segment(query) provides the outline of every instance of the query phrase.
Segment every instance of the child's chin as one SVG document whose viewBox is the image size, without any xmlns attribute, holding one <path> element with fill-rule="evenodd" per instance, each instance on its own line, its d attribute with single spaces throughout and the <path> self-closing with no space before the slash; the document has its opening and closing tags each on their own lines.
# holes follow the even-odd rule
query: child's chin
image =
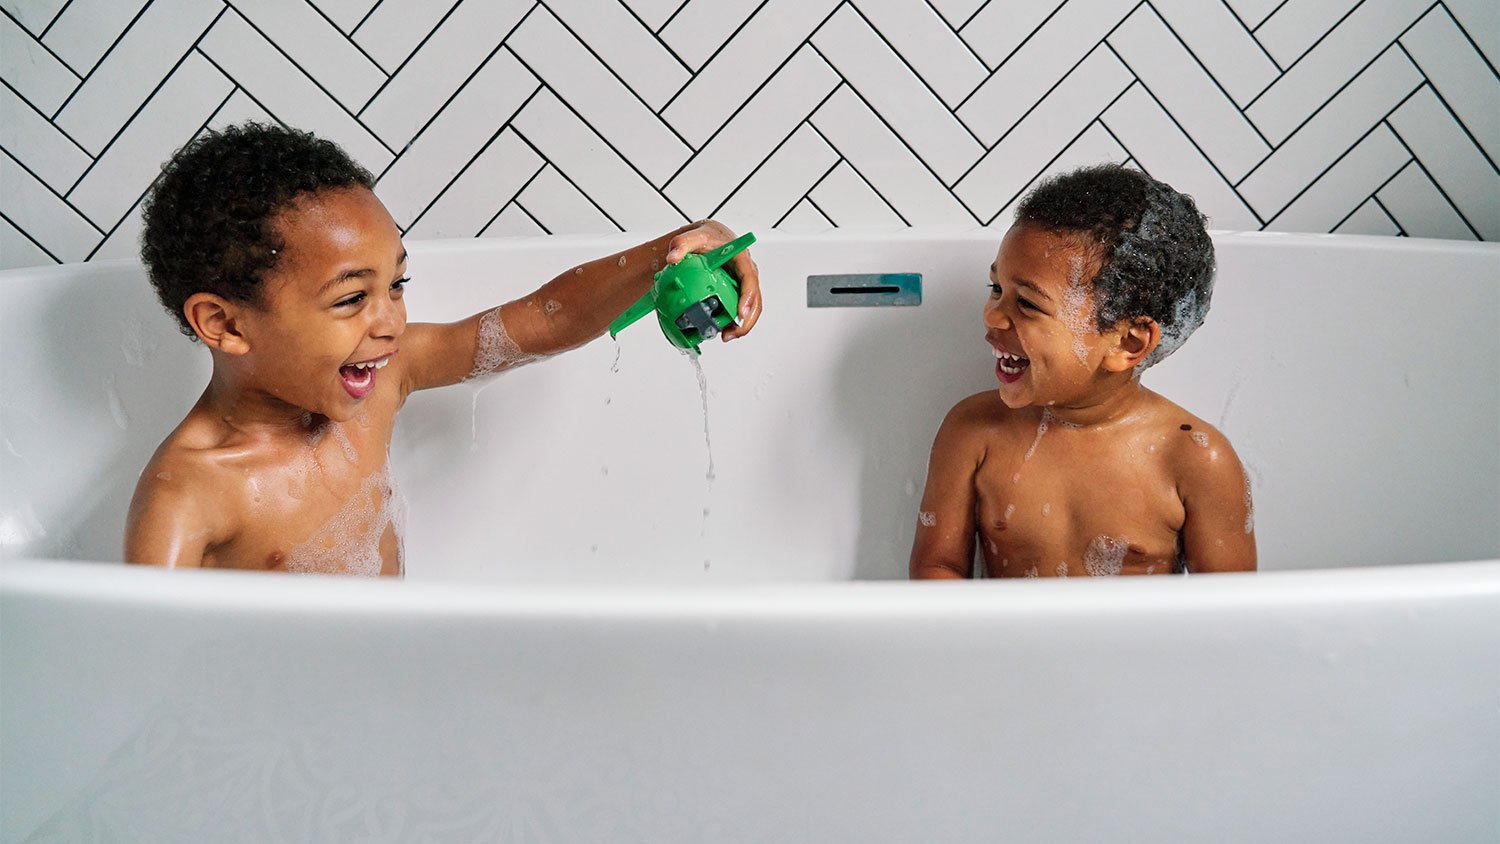
<svg viewBox="0 0 1500 844">
<path fill-rule="evenodd" d="M 1012 384 L 1002 384 L 998 391 L 1002 401 L 1009 409 L 1019 409 L 1033 404 L 1029 390 L 1021 389 L 1019 382 Z"/>
</svg>

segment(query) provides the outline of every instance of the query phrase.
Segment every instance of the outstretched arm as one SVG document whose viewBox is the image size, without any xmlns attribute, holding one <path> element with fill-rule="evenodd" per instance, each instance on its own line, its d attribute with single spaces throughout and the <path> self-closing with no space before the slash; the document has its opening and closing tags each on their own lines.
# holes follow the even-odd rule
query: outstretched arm
<svg viewBox="0 0 1500 844">
<path fill-rule="evenodd" d="M 918 516 L 918 523 L 909 564 L 910 579 L 966 579 L 972 576 L 975 542 L 975 493 L 974 479 L 983 455 L 979 440 L 974 435 L 974 401 L 970 399 L 959 403 L 949 412 L 935 438 L 930 457 L 927 481 Z"/>
<path fill-rule="evenodd" d="M 474 375 L 487 374 L 580 346 L 600 336 L 617 316 L 648 291 L 655 273 L 690 253 L 709 251 L 734 239 L 734 233 L 715 221 L 704 221 L 681 228 L 638 246 L 568 269 L 525 297 L 452 324 L 412 324 L 401 341 L 406 392 L 452 384 Z M 722 334 L 725 341 L 747 334 L 758 319 L 762 308 L 757 269 L 748 251 L 742 251 L 725 266 L 741 285 L 738 324 Z"/>
</svg>

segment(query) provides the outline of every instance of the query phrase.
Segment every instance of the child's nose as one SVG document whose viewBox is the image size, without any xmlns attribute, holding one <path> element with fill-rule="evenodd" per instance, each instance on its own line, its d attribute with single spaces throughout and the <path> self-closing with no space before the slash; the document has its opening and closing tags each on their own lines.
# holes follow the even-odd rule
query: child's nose
<svg viewBox="0 0 1500 844">
<path fill-rule="evenodd" d="M 382 304 L 371 325 L 371 334 L 378 337 L 398 337 L 403 333 L 406 325 L 406 315 L 404 302 L 388 298 Z"/>
<path fill-rule="evenodd" d="M 992 300 L 986 303 L 983 316 L 985 325 L 990 328 L 1001 329 L 1008 329 L 1012 322 L 1008 312 L 999 301 Z"/>
</svg>

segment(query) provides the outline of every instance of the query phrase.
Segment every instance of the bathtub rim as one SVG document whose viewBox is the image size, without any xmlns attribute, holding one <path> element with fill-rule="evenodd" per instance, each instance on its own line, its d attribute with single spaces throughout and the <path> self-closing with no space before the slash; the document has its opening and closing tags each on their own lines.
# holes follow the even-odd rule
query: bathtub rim
<svg viewBox="0 0 1500 844">
<path fill-rule="evenodd" d="M 0 604 L 35 599 L 137 607 L 173 612 L 234 611 L 291 617 L 311 615 L 527 619 L 708 622 L 764 619 L 977 618 L 1006 614 L 1061 616 L 1116 615 L 1173 617 L 1255 609 L 1424 605 L 1451 600 L 1500 599 L 1500 558 L 1472 561 L 1147 578 L 1050 578 L 970 582 L 966 587 L 907 581 L 651 582 L 600 583 L 544 582 L 399 581 L 315 575 L 269 576 L 265 573 L 218 570 L 174 571 L 112 563 L 42 559 L 0 560 Z"/>
</svg>

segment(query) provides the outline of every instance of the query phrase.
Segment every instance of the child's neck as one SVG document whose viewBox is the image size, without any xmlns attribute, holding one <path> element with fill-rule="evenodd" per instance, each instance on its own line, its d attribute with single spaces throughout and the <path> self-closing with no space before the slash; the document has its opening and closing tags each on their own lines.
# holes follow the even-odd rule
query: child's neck
<svg viewBox="0 0 1500 844">
<path fill-rule="evenodd" d="M 286 402 L 264 391 L 246 383 L 234 375 L 216 367 L 209 384 L 198 403 L 217 420 L 238 433 L 253 437 L 282 435 L 288 432 L 304 433 L 323 424 L 327 418 Z"/>
<path fill-rule="evenodd" d="M 1111 384 L 1107 390 L 1089 396 L 1078 402 L 1068 405 L 1058 404 L 1044 406 L 1044 411 L 1053 418 L 1067 425 L 1077 427 L 1093 427 L 1107 425 L 1132 416 L 1148 399 L 1151 393 L 1142 386 L 1138 377 L 1131 373 L 1120 383 Z"/>
</svg>

